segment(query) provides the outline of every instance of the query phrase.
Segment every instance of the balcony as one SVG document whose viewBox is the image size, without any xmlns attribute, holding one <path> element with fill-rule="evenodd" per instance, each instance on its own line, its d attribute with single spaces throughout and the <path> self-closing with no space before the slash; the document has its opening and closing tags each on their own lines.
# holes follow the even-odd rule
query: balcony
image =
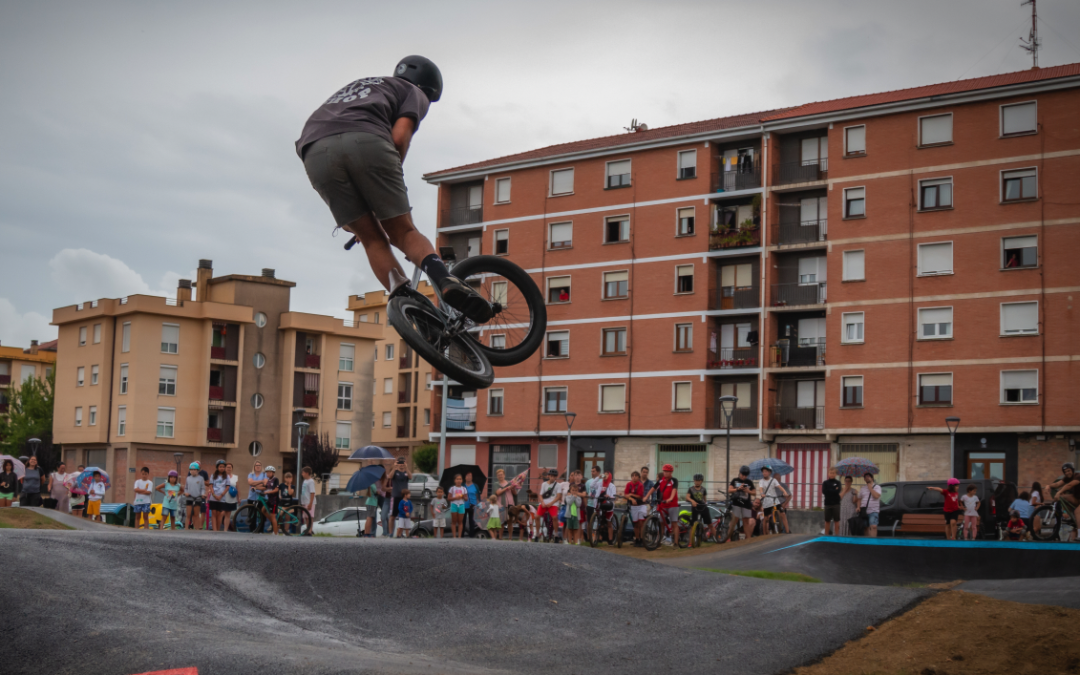
<svg viewBox="0 0 1080 675">
<path fill-rule="evenodd" d="M 223 436 L 223 430 L 220 428 L 214 428 L 212 427 L 207 429 L 207 441 L 210 442 L 221 443 Z"/>
<path fill-rule="evenodd" d="M 318 398 L 319 398 L 317 393 L 309 393 L 305 392 L 303 396 L 303 408 L 318 408 Z"/>
<path fill-rule="evenodd" d="M 828 166 L 828 158 L 823 159 L 780 163 L 778 169 L 775 185 L 785 185 L 827 180 Z"/>
<path fill-rule="evenodd" d="M 476 409 L 452 408 L 448 408 L 447 413 L 446 425 L 448 430 L 453 431 L 474 431 L 476 426 Z"/>
<path fill-rule="evenodd" d="M 760 290 L 758 286 L 742 287 L 728 286 L 710 291 L 710 309 L 717 310 L 756 309 L 760 307 Z"/>
<path fill-rule="evenodd" d="M 826 303 L 826 282 L 815 282 L 806 284 L 795 283 L 777 284 L 772 285 L 771 300 L 771 307 L 778 307 L 818 305 Z"/>
<path fill-rule="evenodd" d="M 824 429 L 824 407 L 787 407 L 779 406 L 773 408 L 773 414 L 770 427 L 776 429 L 802 430 L 813 429 Z"/>
<path fill-rule="evenodd" d="M 801 339 L 798 345 L 792 346 L 789 340 L 779 340 L 771 349 L 771 362 L 774 367 L 821 367 L 825 365 L 825 338 L 820 338 Z"/>
<path fill-rule="evenodd" d="M 761 246 L 761 229 L 757 226 L 744 228 L 736 227 L 715 230 L 710 232 L 709 239 L 709 251 L 717 250 Z"/>
<path fill-rule="evenodd" d="M 823 242 L 827 240 L 827 219 L 811 220 L 794 223 L 779 223 L 777 245 L 793 245 Z"/>
<path fill-rule="evenodd" d="M 220 401 L 224 400 L 225 396 L 224 386 L 215 386 L 211 385 L 209 388 L 209 399 L 212 400 Z"/>
<path fill-rule="evenodd" d="M 408 427 L 404 425 L 398 425 L 397 428 L 396 438 L 400 439 L 409 438 Z"/>
<path fill-rule="evenodd" d="M 398 396 L 398 404 L 406 404 L 411 403 L 411 392 L 407 390 L 399 391 Z"/>
<path fill-rule="evenodd" d="M 460 207 L 458 208 L 447 209 L 442 211 L 441 227 L 477 224 L 481 223 L 483 219 L 483 209 L 479 207 Z"/>
<path fill-rule="evenodd" d="M 9 386 L 11 382 L 11 376 L 8 374 L 0 375 L 0 386 Z"/>
<path fill-rule="evenodd" d="M 321 365 L 321 356 L 314 354 L 306 354 L 304 360 L 304 367 L 314 369 L 320 369 Z"/>
<path fill-rule="evenodd" d="M 720 348 L 718 355 L 719 359 L 708 361 L 708 369 L 756 368 L 759 367 L 758 358 L 758 347 L 745 347 L 743 348 Z"/>
<path fill-rule="evenodd" d="M 735 170 L 722 172 L 714 175 L 712 187 L 713 192 L 720 193 L 761 188 L 761 165 L 756 163 L 748 166 L 742 165 Z"/>
<path fill-rule="evenodd" d="M 756 407 L 741 407 L 734 410 L 731 417 L 731 429 L 757 429 L 758 419 Z M 716 429 L 727 430 L 727 421 L 720 405 L 716 404 L 708 410 L 706 422 L 709 429 Z"/>
<path fill-rule="evenodd" d="M 227 352 L 225 347 L 221 347 L 211 346 L 211 358 L 216 359 L 225 360 Z"/>
<path fill-rule="evenodd" d="M 411 349 L 407 348 L 402 351 L 402 353 L 399 359 L 399 369 L 408 369 L 412 367 L 413 353 Z"/>
</svg>

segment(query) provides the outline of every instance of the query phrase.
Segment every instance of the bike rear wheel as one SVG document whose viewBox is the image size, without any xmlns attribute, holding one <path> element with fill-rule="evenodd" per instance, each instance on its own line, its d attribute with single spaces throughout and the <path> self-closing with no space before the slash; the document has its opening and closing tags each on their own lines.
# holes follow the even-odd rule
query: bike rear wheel
<svg viewBox="0 0 1080 675">
<path fill-rule="evenodd" d="M 699 548 L 702 546 L 704 539 L 703 535 L 704 523 L 699 521 L 695 521 L 692 526 L 689 534 L 690 546 L 692 548 Z"/>
<path fill-rule="evenodd" d="M 262 517 L 258 509 L 253 504 L 247 504 L 240 507 L 234 514 L 232 518 L 233 526 L 236 532 L 243 533 L 256 533 L 261 531 L 261 523 Z"/>
<path fill-rule="evenodd" d="M 1032 515 L 1032 519 L 1031 534 L 1034 539 L 1040 541 L 1051 541 L 1057 539 L 1059 535 L 1061 527 L 1061 517 L 1053 505 L 1046 504 L 1036 508 Z M 1041 521 L 1039 529 L 1035 529 L 1034 524 L 1037 519 Z"/>
<path fill-rule="evenodd" d="M 415 292 L 407 292 L 390 299 L 387 309 L 389 321 L 401 336 L 403 340 L 416 350 L 424 360 L 443 373 L 462 384 L 478 388 L 488 388 L 494 379 L 494 371 L 487 357 L 480 351 L 478 343 L 460 326 L 453 325 L 453 320 L 433 306 L 427 298 Z M 459 317 L 460 321 L 465 322 L 464 317 Z"/>
<path fill-rule="evenodd" d="M 310 514 L 302 506 L 294 505 L 278 511 L 279 531 L 288 536 L 309 534 L 311 532 L 312 520 Z"/>
<path fill-rule="evenodd" d="M 724 543 L 728 540 L 729 536 L 731 521 L 731 515 L 730 511 L 724 511 L 720 519 L 715 524 L 711 531 L 710 541 L 714 543 L 720 544 Z"/>
<path fill-rule="evenodd" d="M 591 547 L 597 547 L 603 540 L 603 536 L 602 529 L 604 525 L 599 509 L 595 509 L 592 517 L 589 521 L 588 542 Z"/>
<path fill-rule="evenodd" d="M 656 550 L 661 545 L 663 537 L 664 526 L 659 515 L 654 513 L 647 517 L 644 523 L 642 538 L 643 543 L 646 549 L 650 551 Z"/>
<path fill-rule="evenodd" d="M 542 519 L 541 528 L 542 526 L 541 539 L 546 543 L 551 543 L 555 537 L 554 524 L 553 520 L 549 514 L 545 514 Z"/>
<path fill-rule="evenodd" d="M 527 359 L 539 348 L 546 330 L 547 318 L 543 295 L 530 275 L 518 266 L 505 258 L 497 256 L 472 256 L 453 266 L 453 274 L 474 288 L 492 305 L 494 312 L 493 318 L 484 324 L 469 324 L 478 328 L 481 334 L 468 333 L 476 342 L 480 350 L 494 366 L 514 365 Z M 501 346 L 495 347 L 492 343 L 493 336 L 501 336 Z"/>
<path fill-rule="evenodd" d="M 627 525 L 632 523 L 628 512 L 623 514 L 617 519 L 616 528 L 617 528 L 615 540 L 615 544 L 617 548 L 621 548 L 626 535 L 625 534 Z"/>
</svg>

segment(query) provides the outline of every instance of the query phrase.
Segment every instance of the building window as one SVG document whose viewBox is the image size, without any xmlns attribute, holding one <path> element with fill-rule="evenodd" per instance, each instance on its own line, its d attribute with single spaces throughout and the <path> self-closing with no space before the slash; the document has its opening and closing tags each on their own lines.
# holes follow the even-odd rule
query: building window
<svg viewBox="0 0 1080 675">
<path fill-rule="evenodd" d="M 1038 404 L 1038 370 L 1018 370 L 1016 371 L 1001 371 L 1001 403 L 1006 404 L 1022 403 L 1027 404 Z"/>
<path fill-rule="evenodd" d="M 117 436 L 126 436 L 126 406 L 118 406 L 118 413 Z"/>
<path fill-rule="evenodd" d="M 846 376 L 842 378 L 842 407 L 863 407 L 863 376 Z"/>
<path fill-rule="evenodd" d="M 511 178 L 508 177 L 500 178 L 495 180 L 495 203 L 498 204 L 510 203 L 511 187 Z"/>
<path fill-rule="evenodd" d="M 848 188 L 844 190 L 844 218 L 858 218 L 865 217 L 865 188 L 860 187 L 858 188 Z"/>
<path fill-rule="evenodd" d="M 568 169 L 555 170 L 550 172 L 550 195 L 555 196 L 569 194 L 573 194 L 574 171 L 573 167 Z"/>
<path fill-rule="evenodd" d="M 1039 330 L 1038 321 L 1038 302 L 1000 303 L 1000 318 L 1001 335 L 1029 335 L 1038 334 Z"/>
<path fill-rule="evenodd" d="M 432 374 L 428 371 L 425 375 L 425 390 L 432 390 Z"/>
<path fill-rule="evenodd" d="M 82 426 L 82 407 L 75 407 L 75 426 Z"/>
<path fill-rule="evenodd" d="M 845 157 L 861 156 L 866 154 L 866 129 L 865 125 L 858 125 L 860 126 L 844 127 L 845 151 Z"/>
<path fill-rule="evenodd" d="M 351 344 L 343 343 L 340 345 L 339 360 L 339 371 L 353 372 L 354 368 L 355 346 Z M 262 366 L 256 364 L 257 368 Z"/>
<path fill-rule="evenodd" d="M 571 277 L 566 276 L 562 277 L 553 277 L 547 279 L 547 298 L 548 304 L 568 303 L 571 299 Z"/>
<path fill-rule="evenodd" d="M 84 326 L 79 328 L 79 341 L 78 345 L 81 347 L 86 345 L 87 341 L 87 327 Z"/>
<path fill-rule="evenodd" d="M 953 140 L 952 133 L 953 117 L 951 113 L 924 117 L 919 118 L 919 146 L 923 147 L 950 144 Z"/>
<path fill-rule="evenodd" d="M 385 359 L 388 361 L 393 360 L 395 351 L 395 344 L 386 344 L 385 347 Z"/>
<path fill-rule="evenodd" d="M 953 307 L 942 307 L 940 308 L 923 308 L 918 310 L 919 330 L 919 339 L 940 339 L 953 337 L 952 321 Z"/>
<path fill-rule="evenodd" d="M 556 468 L 558 464 L 558 444 L 540 444 L 538 447 L 538 467 L 542 469 L 547 468 Z"/>
<path fill-rule="evenodd" d="M 121 364 L 120 369 L 120 373 L 119 394 L 125 394 L 128 392 L 128 376 L 129 368 L 128 364 Z"/>
<path fill-rule="evenodd" d="M 255 409 L 261 409 L 264 403 L 264 397 L 260 393 L 256 393 L 252 395 L 250 400 L 251 406 Z"/>
<path fill-rule="evenodd" d="M 122 325 L 122 352 L 126 353 L 130 351 L 131 323 L 127 322 Z"/>
<path fill-rule="evenodd" d="M 393 393 L 393 378 L 385 378 L 384 381 L 383 394 L 389 394 Z"/>
<path fill-rule="evenodd" d="M 425 408 L 423 414 L 423 426 L 430 426 L 431 420 L 431 412 L 429 408 Z"/>
<path fill-rule="evenodd" d="M 605 413 L 621 413 L 625 412 L 625 385 L 620 384 L 616 385 L 600 385 L 600 412 Z"/>
<path fill-rule="evenodd" d="M 165 395 L 172 396 L 176 395 L 176 391 L 177 367 L 173 366 L 161 366 L 159 373 L 159 395 Z"/>
<path fill-rule="evenodd" d="M 616 271 L 612 272 L 607 272 L 603 274 L 604 288 L 603 295 L 604 299 L 609 299 L 626 298 L 628 294 L 628 271 Z"/>
<path fill-rule="evenodd" d="M 97 422 L 97 406 L 89 406 L 89 426 L 95 426 Z"/>
<path fill-rule="evenodd" d="M 359 322 L 363 323 L 367 323 L 368 321 L 368 316 L 367 314 L 363 314 L 359 316 Z"/>
<path fill-rule="evenodd" d="M 350 383 L 339 383 L 337 390 L 337 410 L 352 410 L 353 389 L 353 385 Z"/>
<path fill-rule="evenodd" d="M 99 365 L 91 365 L 91 380 L 90 385 L 97 385 L 99 380 Z"/>
<path fill-rule="evenodd" d="M 101 342 L 102 328 L 102 324 L 95 324 L 93 327 L 93 343 L 97 344 Z"/>
<path fill-rule="evenodd" d="M 163 438 L 174 438 L 175 409 L 169 408 L 158 408 L 157 417 L 157 421 L 156 436 Z"/>
<path fill-rule="evenodd" d="M 558 414 L 567 412 L 567 387 L 548 387 L 543 389 L 544 405 L 544 414 Z"/>
<path fill-rule="evenodd" d="M 569 331 L 553 331 L 546 334 L 545 358 L 565 358 L 569 356 Z"/>
<path fill-rule="evenodd" d="M 693 348 L 692 344 L 693 324 L 689 323 L 681 323 L 675 325 L 675 352 L 690 352 Z"/>
<path fill-rule="evenodd" d="M 630 222 L 628 216 L 616 216 L 616 217 L 605 218 L 604 243 L 608 244 L 625 242 L 629 241 L 630 231 Z"/>
<path fill-rule="evenodd" d="M 85 367 L 77 367 L 77 386 L 84 386 L 85 380 Z"/>
<path fill-rule="evenodd" d="M 1002 171 L 1002 201 L 1007 202 L 1037 199 L 1037 168 L 1030 168 L 1020 170 Z"/>
<path fill-rule="evenodd" d="M 952 373 L 946 374 L 918 374 L 919 386 L 919 404 L 923 405 L 930 404 L 952 404 Z"/>
<path fill-rule="evenodd" d="M 720 387 L 720 396 L 735 396 L 737 400 L 734 405 L 737 409 L 747 409 L 755 407 L 752 395 L 753 384 L 749 382 L 729 383 L 722 383 Z"/>
<path fill-rule="evenodd" d="M 676 267 L 676 283 L 675 294 L 681 294 L 692 293 L 694 290 L 694 265 L 680 265 Z"/>
<path fill-rule="evenodd" d="M 602 355 L 622 355 L 626 354 L 626 328 L 622 327 L 618 328 L 602 329 Z"/>
<path fill-rule="evenodd" d="M 392 414 L 389 410 L 382 413 L 382 424 L 383 428 L 390 428 L 392 425 Z"/>
<path fill-rule="evenodd" d="M 266 356 L 260 352 L 258 352 L 253 355 L 253 364 L 256 369 L 260 369 L 264 367 L 266 362 Z"/>
<path fill-rule="evenodd" d="M 694 150 L 686 150 L 678 152 L 678 180 L 696 178 L 696 149 Z"/>
<path fill-rule="evenodd" d="M 919 209 L 923 211 L 952 208 L 953 204 L 952 195 L 952 177 L 925 180 L 919 181 Z"/>
<path fill-rule="evenodd" d="M 491 283 L 491 293 L 490 302 L 503 305 L 504 306 L 508 304 L 508 296 L 507 292 L 508 288 L 508 282 L 504 281 L 497 281 Z"/>
<path fill-rule="evenodd" d="M 335 445 L 336 449 L 343 450 L 349 449 L 351 445 L 351 424 L 346 422 L 336 422 Z"/>
<path fill-rule="evenodd" d="M 500 389 L 488 389 L 488 414 L 492 416 L 499 416 L 503 415 L 503 410 L 504 390 Z"/>
<path fill-rule="evenodd" d="M 676 412 L 687 412 L 691 411 L 692 401 L 692 382 L 675 382 L 673 385 L 673 410 Z"/>
<path fill-rule="evenodd" d="M 610 189 L 630 186 L 631 178 L 631 160 L 618 160 L 620 161 L 608 162 L 606 165 L 606 188 Z"/>
<path fill-rule="evenodd" d="M 509 229 L 503 229 L 494 231 L 494 255 L 508 255 L 508 241 Z"/>
<path fill-rule="evenodd" d="M 940 243 L 922 244 L 918 246 L 918 276 L 929 276 L 953 273 L 953 242 L 938 242 Z"/>
<path fill-rule="evenodd" d="M 174 354 L 178 353 L 179 328 L 179 324 L 162 324 L 161 353 L 167 353 Z"/>
<path fill-rule="evenodd" d="M 1007 237 L 1002 239 L 1002 269 L 1038 267 L 1038 258 L 1037 237 L 1036 235 L 1017 237 Z"/>
<path fill-rule="evenodd" d="M 506 338 L 505 334 L 493 334 L 490 338 L 490 345 L 492 349 L 505 349 L 505 342 Z"/>
<path fill-rule="evenodd" d="M 677 208 L 677 236 L 689 236 L 695 233 L 695 207 Z"/>
<path fill-rule="evenodd" d="M 843 252 L 843 280 L 848 281 L 865 280 L 865 250 L 851 250 Z"/>
<path fill-rule="evenodd" d="M 571 248 L 572 244 L 572 234 L 573 226 L 571 222 L 564 222 L 560 223 L 551 223 L 549 226 L 549 249 Z"/>
<path fill-rule="evenodd" d="M 373 323 L 378 324 L 380 323 L 380 313 L 378 312 L 374 312 L 373 317 Z"/>
<path fill-rule="evenodd" d="M 864 312 L 842 313 L 843 332 L 842 333 L 842 342 L 846 344 L 856 344 L 864 342 Z"/>
<path fill-rule="evenodd" d="M 1035 101 L 1026 102 L 1001 106 L 1001 136 L 1007 136 L 1037 133 L 1037 105 Z"/>
</svg>

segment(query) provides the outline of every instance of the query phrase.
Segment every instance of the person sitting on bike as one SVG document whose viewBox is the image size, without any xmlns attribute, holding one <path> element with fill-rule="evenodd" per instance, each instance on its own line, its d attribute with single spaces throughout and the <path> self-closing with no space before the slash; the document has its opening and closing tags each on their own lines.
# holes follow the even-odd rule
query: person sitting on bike
<svg viewBox="0 0 1080 675">
<path fill-rule="evenodd" d="M 693 478 L 693 484 L 688 489 L 686 496 L 692 507 L 692 520 L 701 520 L 706 528 L 710 527 L 712 524 L 711 514 L 707 505 L 707 490 L 703 484 L 704 476 L 701 474 L 695 474 Z"/>
<path fill-rule="evenodd" d="M 1062 465 L 1062 477 L 1046 486 L 1054 496 L 1068 506 L 1067 510 L 1071 513 L 1074 525 L 1080 525 L 1077 521 L 1077 511 L 1080 506 L 1080 474 L 1076 470 L 1072 462 L 1067 462 Z M 1074 526 L 1070 536 L 1070 541 L 1076 541 L 1078 528 Z"/>
<path fill-rule="evenodd" d="M 739 468 L 739 476 L 731 480 L 728 489 L 728 493 L 731 504 L 731 518 L 728 536 L 731 537 L 737 527 L 741 524 L 746 540 L 752 536 L 756 524 L 752 507 L 752 498 L 755 488 L 754 483 L 749 478 L 750 468 L 744 465 Z"/>
<path fill-rule="evenodd" d="M 789 495 L 788 491 L 773 477 L 773 468 L 767 465 L 762 467 L 762 478 L 759 484 L 759 494 L 762 502 L 763 514 L 766 518 L 771 517 L 774 509 L 777 511 L 786 533 L 790 532 L 786 520 L 786 516 L 782 504 Z"/>
<path fill-rule="evenodd" d="M 642 531 L 644 520 L 647 514 L 647 506 L 644 502 L 644 485 L 641 480 L 641 473 L 635 470 L 631 475 L 631 480 L 625 485 L 624 495 L 629 505 L 629 514 L 634 530 L 634 541 L 633 546 L 640 547 L 644 545 L 642 541 Z"/>
<path fill-rule="evenodd" d="M 662 476 L 654 488 L 659 500 L 659 507 L 672 530 L 672 539 L 666 543 L 673 546 L 680 536 L 678 492 L 678 481 L 672 475 L 674 468 L 670 463 L 662 466 Z"/>
<path fill-rule="evenodd" d="M 342 88 L 323 103 L 308 119 L 295 146 L 311 183 L 331 211 L 338 227 L 350 232 L 364 247 L 374 275 L 390 293 L 408 281 L 390 246 L 403 250 L 408 260 L 420 267 L 439 290 L 445 302 L 478 324 L 491 320 L 492 308 L 477 292 L 450 274 L 429 240 L 414 227 L 402 167 L 413 136 L 432 104 L 441 98 L 443 83 L 440 69 L 429 59 L 416 55 L 403 58 L 397 65 L 392 76 L 360 78 Z"/>
</svg>

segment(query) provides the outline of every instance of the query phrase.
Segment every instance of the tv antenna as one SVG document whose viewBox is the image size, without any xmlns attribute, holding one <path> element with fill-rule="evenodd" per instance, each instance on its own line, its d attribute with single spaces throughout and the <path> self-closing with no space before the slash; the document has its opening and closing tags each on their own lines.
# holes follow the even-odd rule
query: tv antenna
<svg viewBox="0 0 1080 675">
<path fill-rule="evenodd" d="M 1029 52 L 1032 56 L 1033 62 L 1033 68 L 1038 68 L 1038 51 L 1041 45 L 1037 32 L 1037 15 L 1036 0 L 1026 0 L 1021 6 L 1032 5 L 1032 24 L 1027 41 L 1022 36 L 1020 39 L 1021 43 L 1020 48 L 1025 51 Z"/>
<path fill-rule="evenodd" d="M 637 118 L 634 118 L 631 123 L 631 127 L 624 127 L 624 131 L 625 130 L 631 133 L 634 133 L 648 130 L 648 126 L 644 123 L 639 124 Z"/>
</svg>

